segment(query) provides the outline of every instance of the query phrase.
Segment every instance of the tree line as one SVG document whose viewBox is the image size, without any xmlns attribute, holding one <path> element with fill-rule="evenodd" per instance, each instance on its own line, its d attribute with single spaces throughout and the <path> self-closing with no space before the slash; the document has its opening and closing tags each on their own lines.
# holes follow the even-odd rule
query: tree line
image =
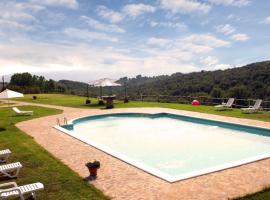
<svg viewBox="0 0 270 200">
<path fill-rule="evenodd" d="M 32 74 L 25 72 L 27 73 L 17 73 L 12 75 L 9 83 L 8 88 L 21 92 L 26 93 L 40 93 L 59 92 L 66 92 L 66 87 L 58 82 L 51 79 L 47 80 L 42 76 L 30 75 Z"/>
<path fill-rule="evenodd" d="M 181 96 L 201 96 L 217 98 L 222 98 L 233 97 L 239 99 L 245 99 L 250 98 L 254 99 L 259 98 L 266 100 L 270 100 L 270 61 L 263 62 L 255 63 L 242 67 L 223 70 L 194 72 L 186 74 L 180 73 L 176 73 L 171 75 L 167 75 L 151 77 L 147 77 L 139 75 L 133 78 L 124 77 L 119 79 L 118 82 L 122 84 L 122 86 L 113 88 L 113 92 L 120 96 L 124 96 L 125 87 L 127 90 L 128 96 L 131 98 L 137 97 L 141 95 L 158 95 Z M 60 92 L 72 94 L 83 95 L 87 94 L 87 83 L 65 80 L 55 81 L 51 79 L 47 80 L 42 76 L 31 75 L 30 73 L 17 73 L 12 76 L 9 84 L 9 88 L 26 93 L 37 93 Z M 93 88 L 89 87 L 89 92 L 90 96 L 97 96 L 99 93 L 99 88 Z M 103 88 L 104 94 L 109 93 L 109 88 Z"/>
</svg>

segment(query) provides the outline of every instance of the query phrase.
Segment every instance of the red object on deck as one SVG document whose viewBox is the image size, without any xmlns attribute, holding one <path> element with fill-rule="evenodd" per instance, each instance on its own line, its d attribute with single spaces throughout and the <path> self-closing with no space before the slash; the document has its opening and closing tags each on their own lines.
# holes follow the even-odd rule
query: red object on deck
<svg viewBox="0 0 270 200">
<path fill-rule="evenodd" d="M 193 100 L 192 103 L 192 105 L 196 106 L 200 105 L 200 101 L 196 100 Z"/>
</svg>

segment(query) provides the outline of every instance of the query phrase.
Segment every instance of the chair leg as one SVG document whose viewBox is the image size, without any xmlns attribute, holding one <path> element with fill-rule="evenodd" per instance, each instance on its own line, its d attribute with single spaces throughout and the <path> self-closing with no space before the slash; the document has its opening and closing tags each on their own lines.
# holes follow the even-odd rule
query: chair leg
<svg viewBox="0 0 270 200">
<path fill-rule="evenodd" d="M 25 200 L 25 199 L 23 195 L 24 194 L 20 194 L 20 200 Z"/>
<path fill-rule="evenodd" d="M 17 168 L 15 176 L 16 178 L 19 174 L 20 170 L 20 168 Z"/>
<path fill-rule="evenodd" d="M 15 172 L 15 170 L 11 171 L 5 172 L 4 171 L 0 172 L 0 176 L 6 176 L 10 178 L 16 178 L 18 175 L 20 171 L 20 168 L 17 168 Z"/>
<path fill-rule="evenodd" d="M 32 199 L 35 200 L 36 200 L 36 196 L 35 192 L 32 192 L 31 195 L 32 195 Z"/>
</svg>

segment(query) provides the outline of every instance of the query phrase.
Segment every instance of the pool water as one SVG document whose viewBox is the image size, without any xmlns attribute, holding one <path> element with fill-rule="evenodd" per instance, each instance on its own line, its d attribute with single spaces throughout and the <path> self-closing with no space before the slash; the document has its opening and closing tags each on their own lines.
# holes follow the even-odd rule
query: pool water
<svg viewBox="0 0 270 200">
<path fill-rule="evenodd" d="M 167 115 L 163 114 L 155 115 L 121 114 L 114 114 L 95 117 L 90 117 L 74 120 L 72 129 L 65 131 L 69 134 L 114 156 L 150 173 L 166 180 L 172 182 L 239 165 L 270 156 L 270 136 L 269 130 L 224 123 L 201 119 L 174 115 Z"/>
</svg>

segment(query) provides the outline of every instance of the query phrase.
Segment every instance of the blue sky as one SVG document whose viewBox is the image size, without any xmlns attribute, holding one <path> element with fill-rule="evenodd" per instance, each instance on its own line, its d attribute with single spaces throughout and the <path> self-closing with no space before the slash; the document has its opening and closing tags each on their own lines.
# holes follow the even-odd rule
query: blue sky
<svg viewBox="0 0 270 200">
<path fill-rule="evenodd" d="M 180 72 L 186 73 L 195 71 L 223 69 L 241 66 L 250 63 L 269 59 L 270 43 L 270 1 L 257 0 L 141 0 L 44 0 L 0 0 L 0 76 L 25 71 L 45 75 L 50 78 L 88 81 L 104 77 L 118 78 L 124 76 L 134 76 L 138 74 L 150 76 Z"/>
</svg>

